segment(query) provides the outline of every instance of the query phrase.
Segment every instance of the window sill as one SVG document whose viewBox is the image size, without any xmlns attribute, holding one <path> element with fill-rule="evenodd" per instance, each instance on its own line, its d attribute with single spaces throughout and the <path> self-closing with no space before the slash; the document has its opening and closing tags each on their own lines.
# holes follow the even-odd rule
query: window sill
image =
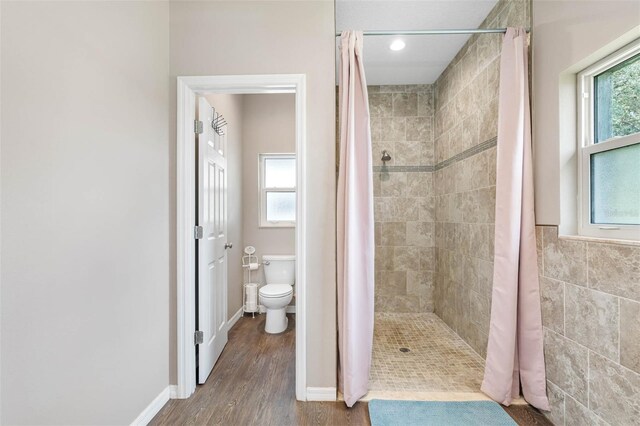
<svg viewBox="0 0 640 426">
<path fill-rule="evenodd" d="M 583 241 L 599 243 L 606 244 L 618 245 L 633 246 L 640 246 L 640 241 L 636 240 L 631 240 L 615 239 L 595 237 L 575 235 L 558 235 L 558 239 L 568 240 L 573 241 Z"/>
<path fill-rule="evenodd" d="M 287 228 L 292 229 L 296 227 L 296 225 L 291 223 L 286 223 L 288 224 L 260 224 L 259 227 L 261 229 L 280 229 L 284 228 L 285 229 Z"/>
</svg>

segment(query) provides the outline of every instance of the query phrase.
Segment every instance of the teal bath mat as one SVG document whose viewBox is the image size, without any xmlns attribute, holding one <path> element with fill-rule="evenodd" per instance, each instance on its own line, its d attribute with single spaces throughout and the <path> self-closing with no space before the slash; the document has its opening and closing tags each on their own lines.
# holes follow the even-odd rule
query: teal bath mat
<svg viewBox="0 0 640 426">
<path fill-rule="evenodd" d="M 508 414 L 497 403 L 490 401 L 407 401 L 385 400 L 371 400 L 368 405 L 369 412 L 372 426 L 393 426 L 397 425 L 408 426 L 494 426 L 512 426 L 517 425 Z"/>
</svg>

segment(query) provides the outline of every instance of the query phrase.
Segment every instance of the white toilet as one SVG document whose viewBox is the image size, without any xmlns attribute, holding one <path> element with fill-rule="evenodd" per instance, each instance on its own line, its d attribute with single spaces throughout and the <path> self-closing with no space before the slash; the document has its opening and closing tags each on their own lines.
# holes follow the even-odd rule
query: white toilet
<svg viewBox="0 0 640 426">
<path fill-rule="evenodd" d="M 280 333 L 286 330 L 288 322 L 286 315 L 286 308 L 293 298 L 293 286 L 295 282 L 295 256 L 291 255 L 264 255 L 262 256 L 266 281 L 266 285 L 260 288 L 259 293 L 260 303 L 266 307 L 266 319 L 265 332 L 273 334 Z"/>
</svg>

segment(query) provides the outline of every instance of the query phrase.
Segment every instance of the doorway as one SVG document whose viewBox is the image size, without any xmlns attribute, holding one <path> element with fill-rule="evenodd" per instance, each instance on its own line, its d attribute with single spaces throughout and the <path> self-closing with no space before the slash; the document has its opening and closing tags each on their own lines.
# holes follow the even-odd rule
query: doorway
<svg viewBox="0 0 640 426">
<path fill-rule="evenodd" d="M 196 347 L 194 343 L 196 328 L 195 280 L 197 275 L 194 236 L 197 224 L 195 176 L 196 156 L 194 138 L 198 97 L 207 94 L 278 94 L 289 93 L 295 95 L 296 188 L 296 223 L 295 233 L 296 281 L 295 363 L 296 400 L 306 401 L 306 282 L 305 232 L 306 228 L 305 199 L 306 131 L 305 102 L 306 94 L 305 75 L 266 75 L 177 77 L 177 206 L 177 381 L 176 398 L 188 398 L 196 389 Z"/>
</svg>

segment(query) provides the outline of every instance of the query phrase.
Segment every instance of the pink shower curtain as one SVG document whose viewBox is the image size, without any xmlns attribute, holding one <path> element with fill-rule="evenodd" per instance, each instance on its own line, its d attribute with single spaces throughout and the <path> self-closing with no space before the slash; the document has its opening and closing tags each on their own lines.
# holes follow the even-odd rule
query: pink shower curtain
<svg viewBox="0 0 640 426">
<path fill-rule="evenodd" d="M 337 198 L 337 256 L 338 310 L 339 376 L 339 386 L 347 406 L 351 407 L 368 392 L 368 386 L 372 349 L 374 317 L 374 237 L 372 160 L 368 97 L 362 59 L 363 35 L 358 31 L 344 31 L 341 37 L 341 62 L 339 91 L 340 129 L 340 156 Z"/>
<path fill-rule="evenodd" d="M 549 405 L 546 393 L 546 385 L 535 232 L 534 203 L 528 73 L 527 35 L 524 29 L 509 28 L 504 36 L 500 68 L 499 113 L 498 126 L 494 269 L 491 318 L 485 370 L 482 391 L 498 402 L 508 406 L 520 393 L 520 386 L 526 400 L 538 409 L 549 410 Z"/>
</svg>

